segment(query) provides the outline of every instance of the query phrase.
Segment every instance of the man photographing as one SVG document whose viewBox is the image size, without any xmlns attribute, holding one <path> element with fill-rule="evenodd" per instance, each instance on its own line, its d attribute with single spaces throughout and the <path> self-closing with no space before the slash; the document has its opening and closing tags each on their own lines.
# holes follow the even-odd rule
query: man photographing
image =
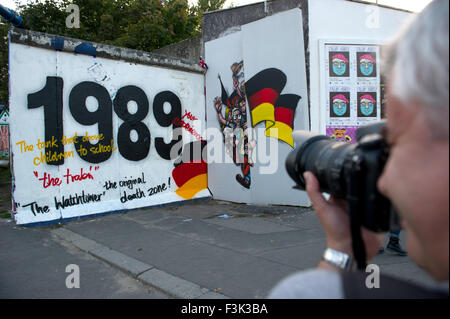
<svg viewBox="0 0 450 319">
<path fill-rule="evenodd" d="M 388 72 L 387 107 L 387 125 L 382 133 L 389 146 L 389 156 L 377 184 L 378 191 L 390 200 L 401 218 L 403 228 L 407 234 L 406 248 L 411 259 L 442 285 L 443 289 L 431 289 L 389 279 L 382 281 L 380 289 L 363 289 L 360 284 L 361 274 L 347 271 L 354 256 L 350 226 L 351 221 L 347 209 L 347 201 L 331 196 L 327 201 L 321 192 L 318 179 L 310 172 L 305 172 L 303 176 L 307 192 L 327 236 L 327 250 L 317 268 L 295 274 L 285 279 L 272 290 L 269 298 L 409 298 L 427 298 L 448 297 L 449 263 L 449 0 L 434 0 L 405 28 L 399 37 L 389 45 L 385 68 Z M 380 249 L 384 234 L 362 229 L 361 233 L 365 248 L 367 262 L 371 260 Z"/>
</svg>

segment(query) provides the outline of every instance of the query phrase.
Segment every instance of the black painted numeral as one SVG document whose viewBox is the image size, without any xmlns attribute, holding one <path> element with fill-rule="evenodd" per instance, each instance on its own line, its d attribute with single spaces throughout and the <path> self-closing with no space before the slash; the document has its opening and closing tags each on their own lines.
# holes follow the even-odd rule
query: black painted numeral
<svg viewBox="0 0 450 319">
<path fill-rule="evenodd" d="M 147 126 L 141 122 L 147 115 L 149 111 L 149 104 L 147 96 L 143 90 L 135 86 L 125 86 L 118 91 L 114 100 L 114 109 L 119 118 L 124 121 L 120 126 L 118 132 L 118 145 L 120 154 L 125 158 L 132 161 L 138 161 L 146 158 L 149 152 L 151 141 L 151 135 Z M 133 114 L 130 113 L 127 106 L 129 101 L 135 101 L 137 105 L 137 111 Z M 133 129 L 137 132 L 138 138 L 134 143 L 129 135 Z"/>
<path fill-rule="evenodd" d="M 74 137 L 74 145 L 77 153 L 84 160 L 90 163 L 97 164 L 108 160 L 114 151 L 113 128 L 112 108 L 123 122 L 118 129 L 117 142 L 118 150 L 123 157 L 132 161 L 139 161 L 144 159 L 148 156 L 151 144 L 151 134 L 149 129 L 143 122 L 149 112 L 149 101 L 144 91 L 138 87 L 130 85 L 120 88 L 113 102 L 106 87 L 94 82 L 85 81 L 76 85 L 71 91 L 69 97 L 69 108 L 73 117 L 79 124 L 87 126 L 98 124 L 98 136 L 89 136 L 82 134 Z M 37 92 L 28 95 L 28 109 L 44 107 L 45 141 L 38 141 L 39 145 L 45 142 L 46 163 L 50 165 L 64 165 L 63 124 L 63 81 L 61 77 L 48 76 L 44 88 Z M 153 102 L 153 110 L 156 121 L 162 127 L 172 127 L 172 140 L 167 144 L 162 137 L 155 138 L 155 147 L 160 157 L 167 160 L 172 160 L 180 156 L 182 147 L 170 154 L 174 146 L 178 143 L 182 144 L 181 109 L 181 102 L 177 95 L 170 91 L 163 91 L 156 95 Z M 92 112 L 87 108 L 86 101 L 89 96 L 97 100 L 98 106 L 96 110 Z M 129 112 L 128 104 L 131 100 L 137 103 L 137 111 L 133 114 Z M 164 103 L 170 104 L 170 113 L 164 113 Z M 137 133 L 137 140 L 133 141 L 131 137 L 132 130 Z M 177 117 L 180 121 L 174 121 Z"/>
<path fill-rule="evenodd" d="M 85 81 L 80 83 L 73 88 L 69 97 L 69 108 L 72 115 L 77 122 L 86 126 L 98 124 L 98 143 L 92 143 L 84 136 L 77 136 L 74 141 L 76 150 L 80 157 L 87 162 L 97 164 L 105 161 L 110 158 L 114 148 L 113 139 L 112 110 L 112 102 L 108 92 L 105 87 L 94 82 Z M 91 112 L 86 108 L 86 99 L 91 96 L 96 98 L 98 103 L 97 111 Z"/>
<path fill-rule="evenodd" d="M 62 115 L 63 105 L 63 79 L 60 77 L 48 76 L 46 80 L 46 84 L 43 89 L 38 92 L 34 93 L 28 95 L 28 109 L 38 108 L 42 106 L 44 107 L 45 146 L 46 162 L 49 165 L 60 165 L 64 164 L 64 145 L 62 144 L 63 134 L 63 119 Z"/>
<path fill-rule="evenodd" d="M 174 124 L 175 118 L 181 119 L 181 101 L 173 92 L 169 91 L 164 91 L 157 94 L 154 99 L 153 108 L 154 115 L 156 120 L 160 126 L 164 127 L 168 127 L 172 125 L 173 129 L 173 137 L 178 136 L 178 139 L 173 139 L 167 145 L 162 137 L 155 138 L 155 146 L 158 153 L 163 159 L 169 160 L 173 160 L 181 154 L 181 147 L 177 153 L 171 155 L 171 150 L 174 145 L 182 140 L 181 127 L 179 124 Z M 171 105 L 171 110 L 167 115 L 164 111 L 164 103 L 167 102 Z"/>
</svg>

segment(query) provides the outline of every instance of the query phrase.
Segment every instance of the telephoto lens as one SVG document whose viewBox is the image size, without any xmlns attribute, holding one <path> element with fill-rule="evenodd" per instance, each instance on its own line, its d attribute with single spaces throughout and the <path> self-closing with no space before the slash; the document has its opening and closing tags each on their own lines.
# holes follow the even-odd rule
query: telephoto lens
<svg viewBox="0 0 450 319">
<path fill-rule="evenodd" d="M 333 140 L 326 136 L 306 131 L 294 131 L 293 136 L 297 147 L 289 154 L 286 160 L 286 169 L 291 178 L 297 183 L 296 187 L 302 190 L 306 190 L 306 185 L 302 174 L 306 171 L 312 172 L 320 182 L 320 188 L 322 192 L 333 194 L 340 198 L 346 198 L 346 192 L 345 175 L 348 168 L 345 164 L 354 151 L 356 144 L 352 144 Z"/>
<path fill-rule="evenodd" d="M 388 199 L 379 193 L 376 184 L 383 170 L 389 154 L 388 146 L 381 133 L 385 125 L 385 121 L 377 121 L 360 128 L 357 133 L 358 143 L 350 143 L 334 140 L 326 136 L 307 131 L 295 131 L 293 135 L 296 147 L 288 156 L 286 160 L 286 168 L 289 175 L 296 183 L 295 188 L 305 190 L 306 186 L 303 176 L 304 171 L 311 171 L 319 181 L 321 191 L 347 200 L 351 208 L 358 211 L 362 225 L 371 230 L 380 232 L 394 229 L 398 229 L 398 219 Z"/>
</svg>

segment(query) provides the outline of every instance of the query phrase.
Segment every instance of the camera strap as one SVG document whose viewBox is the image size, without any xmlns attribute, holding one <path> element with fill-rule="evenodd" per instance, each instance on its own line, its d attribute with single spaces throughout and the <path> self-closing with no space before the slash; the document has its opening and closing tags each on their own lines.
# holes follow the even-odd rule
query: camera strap
<svg viewBox="0 0 450 319">
<path fill-rule="evenodd" d="M 362 225 L 360 216 L 362 208 L 360 202 L 363 195 L 363 191 L 364 187 L 363 182 L 363 171 L 361 166 L 363 162 L 360 155 L 355 155 L 352 159 L 352 168 L 348 177 L 350 179 L 347 184 L 349 187 L 347 194 L 348 207 L 350 219 L 350 227 L 352 239 L 352 247 L 354 256 L 358 269 L 365 270 L 366 266 L 366 252 L 364 242 L 362 237 L 361 228 Z"/>
</svg>

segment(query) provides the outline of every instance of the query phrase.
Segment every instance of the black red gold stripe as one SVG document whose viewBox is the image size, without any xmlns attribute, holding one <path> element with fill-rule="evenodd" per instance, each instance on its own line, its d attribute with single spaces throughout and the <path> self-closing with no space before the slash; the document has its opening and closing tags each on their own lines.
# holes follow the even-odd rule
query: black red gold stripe
<svg viewBox="0 0 450 319">
<path fill-rule="evenodd" d="M 265 134 L 269 137 L 273 137 L 285 142 L 293 148 L 293 139 L 292 135 L 295 112 L 298 102 L 301 97 L 297 95 L 293 94 L 285 94 L 280 96 L 276 103 L 274 110 L 274 115 L 275 121 L 274 125 L 267 129 Z"/>
<path fill-rule="evenodd" d="M 287 81 L 286 75 L 280 70 L 274 68 L 270 68 L 262 71 L 253 76 L 245 85 L 246 93 L 248 99 L 250 112 L 252 117 L 252 125 L 254 126 L 262 121 L 267 121 L 270 127 L 275 122 L 274 113 L 274 106 Z"/>
<path fill-rule="evenodd" d="M 207 180 L 207 163 L 202 158 L 203 149 L 206 145 L 206 141 L 197 141 L 199 140 L 184 144 L 180 162 L 175 164 L 175 167 L 172 172 L 173 179 L 178 188 L 175 192 L 181 197 L 185 199 L 191 199 L 200 191 L 208 187 Z"/>
</svg>

